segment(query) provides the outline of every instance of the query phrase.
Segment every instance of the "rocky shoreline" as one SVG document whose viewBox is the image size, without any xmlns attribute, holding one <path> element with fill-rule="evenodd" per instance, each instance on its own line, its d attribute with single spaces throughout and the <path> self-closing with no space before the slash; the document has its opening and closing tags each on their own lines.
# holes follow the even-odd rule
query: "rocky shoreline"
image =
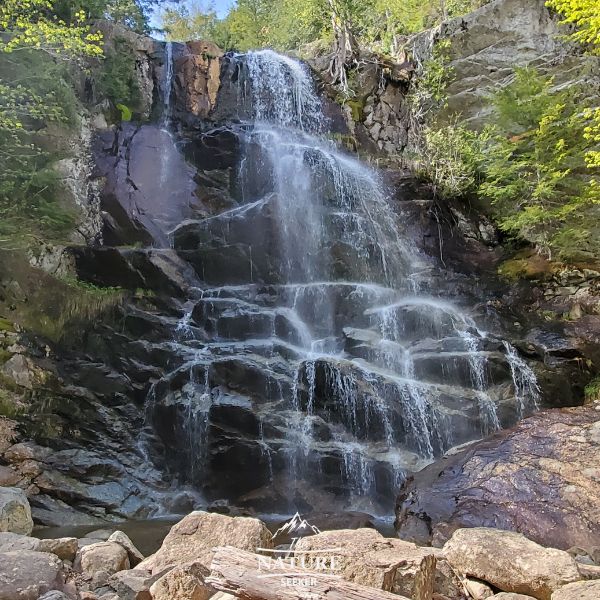
<svg viewBox="0 0 600 600">
<path fill-rule="evenodd" d="M 21 489 L 2 488 L 0 521 L 3 531 L 0 535 L 0 600 L 231 600 L 238 598 L 257 600 L 296 599 L 326 600 L 348 598 L 435 600 L 596 600 L 600 595 L 600 569 L 598 548 L 562 550 L 541 546 L 518 533 L 483 527 L 457 529 L 442 548 L 423 546 L 395 538 L 388 538 L 370 528 L 302 532 L 295 543 L 275 545 L 277 539 L 261 520 L 249 517 L 234 517 L 200 511 L 192 512 L 172 527 L 157 552 L 145 558 L 123 531 L 104 529 L 91 532 L 82 538 L 38 539 L 30 536 L 33 524 L 28 503 Z M 321 556 L 320 561 L 306 558 Z"/>
</svg>

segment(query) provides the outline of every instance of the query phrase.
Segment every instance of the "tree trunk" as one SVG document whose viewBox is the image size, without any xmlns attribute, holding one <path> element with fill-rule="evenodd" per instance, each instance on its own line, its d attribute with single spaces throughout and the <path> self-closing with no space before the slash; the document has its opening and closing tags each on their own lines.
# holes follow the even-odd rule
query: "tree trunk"
<svg viewBox="0 0 600 600">
<path fill-rule="evenodd" d="M 211 576 L 205 581 L 218 590 L 229 593 L 243 600 L 409 600 L 405 597 L 373 588 L 359 585 L 346 581 L 338 576 L 301 568 L 286 568 L 276 564 L 274 559 L 231 547 L 218 547 L 211 565 Z"/>
</svg>

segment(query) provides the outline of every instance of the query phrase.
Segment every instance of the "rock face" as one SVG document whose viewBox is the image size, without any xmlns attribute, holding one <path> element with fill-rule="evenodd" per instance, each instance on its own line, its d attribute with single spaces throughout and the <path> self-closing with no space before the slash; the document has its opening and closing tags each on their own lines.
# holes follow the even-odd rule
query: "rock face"
<svg viewBox="0 0 600 600">
<path fill-rule="evenodd" d="M 272 548 L 271 534 L 262 522 L 254 518 L 240 517 L 234 518 L 219 514 L 196 511 L 187 516 L 174 526 L 166 537 L 161 547 L 157 552 L 140 563 L 136 568 L 149 570 L 154 574 L 172 565 L 190 563 L 195 561 L 209 569 L 215 547 L 228 545 L 253 552 L 259 547 Z"/>
<path fill-rule="evenodd" d="M 495 0 L 470 14 L 445 22 L 439 27 L 416 36 L 413 41 L 413 56 L 418 64 L 423 64 L 430 57 L 433 44 L 440 40 L 449 40 L 450 66 L 453 70 L 453 80 L 448 89 L 448 106 L 444 110 L 445 114 L 459 114 L 474 125 L 481 125 L 491 110 L 486 98 L 495 89 L 507 83 L 514 72 L 515 67 L 534 66 L 555 76 L 556 85 L 571 85 L 576 82 L 590 77 L 590 69 L 598 74 L 598 63 L 593 59 L 581 58 L 576 49 L 565 44 L 560 37 L 563 33 L 558 26 L 556 18 L 552 17 L 543 0 Z"/>
<path fill-rule="evenodd" d="M 136 125 L 131 123 L 122 125 L 119 129 L 100 131 L 94 145 L 97 170 L 96 175 L 104 179 L 100 199 L 104 223 L 103 236 L 106 245 L 130 245 L 137 242 L 150 246 L 169 247 L 167 232 L 193 214 L 192 209 L 198 203 L 194 192 L 197 186 L 193 179 L 195 170 L 186 163 L 170 134 L 164 129 L 155 125 Z"/>
<path fill-rule="evenodd" d="M 520 534 L 486 528 L 457 529 L 444 547 L 444 555 L 455 570 L 463 575 L 472 576 L 488 582 L 500 590 L 528 595 L 541 600 L 550 600 L 553 592 L 566 584 L 578 581 L 581 577 L 574 559 L 564 551 L 543 547 L 529 540 Z"/>
<path fill-rule="evenodd" d="M 0 531 L 28 535 L 30 534 L 33 528 L 33 523 L 30 506 L 26 496 L 22 489 L 16 488 L 4 487 L 0 489 Z"/>
<path fill-rule="evenodd" d="M 202 118 L 207 117 L 215 107 L 217 96 L 220 86 L 221 60 L 224 52 L 212 42 L 200 41 L 187 42 L 182 48 L 179 44 L 176 50 L 177 56 L 174 63 L 174 91 L 176 106 L 186 117 L 190 115 Z"/>
<path fill-rule="evenodd" d="M 443 544 L 456 528 L 477 526 L 494 527 L 516 531 L 543 545 L 566 549 L 577 546 L 590 549 L 600 544 L 600 447 L 597 433 L 600 427 L 600 413 L 595 406 L 546 411 L 525 419 L 514 428 L 472 445 L 465 450 L 428 467 L 406 482 L 398 497 L 396 526 L 400 537 L 423 543 Z"/>
<path fill-rule="evenodd" d="M 50 590 L 62 590 L 64 583 L 63 567 L 61 561 L 52 554 L 40 552 L 21 550 L 22 551 L 0 552 L 0 600 L 36 600 Z"/>
</svg>

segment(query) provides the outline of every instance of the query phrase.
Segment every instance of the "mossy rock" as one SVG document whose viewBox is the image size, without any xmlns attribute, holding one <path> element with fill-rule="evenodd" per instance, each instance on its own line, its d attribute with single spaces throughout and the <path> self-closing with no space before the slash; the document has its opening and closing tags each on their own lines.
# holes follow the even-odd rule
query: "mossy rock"
<svg viewBox="0 0 600 600">
<path fill-rule="evenodd" d="M 364 111 L 365 103 L 364 99 L 354 98 L 356 99 L 347 100 L 346 105 L 350 108 L 353 121 L 358 122 L 362 122 L 364 118 Z"/>
<path fill-rule="evenodd" d="M 14 323 L 13 323 L 9 320 L 5 318 L 0 316 L 0 331 L 3 331 L 11 333 L 15 333 L 16 331 Z"/>
<path fill-rule="evenodd" d="M 498 273 L 503 277 L 512 281 L 523 279 L 536 280 L 547 280 L 558 271 L 559 265 L 550 261 L 531 250 L 518 252 L 514 257 L 503 262 L 498 269 Z"/>
</svg>

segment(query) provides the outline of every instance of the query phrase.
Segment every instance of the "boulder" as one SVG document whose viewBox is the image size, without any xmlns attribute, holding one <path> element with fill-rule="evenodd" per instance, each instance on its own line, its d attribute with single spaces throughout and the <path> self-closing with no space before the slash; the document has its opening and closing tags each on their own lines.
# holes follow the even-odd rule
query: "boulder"
<svg viewBox="0 0 600 600">
<path fill-rule="evenodd" d="M 210 571 L 200 561 L 195 561 L 186 565 L 174 568 L 161 577 L 151 586 L 150 590 L 153 600 L 209 600 L 215 594 L 215 590 L 209 585 L 205 583 L 205 578 L 209 575 Z"/>
<path fill-rule="evenodd" d="M 117 594 L 120 600 L 152 600 L 152 596 L 150 592 L 150 587 L 155 579 L 147 572 L 139 570 L 126 570 L 115 573 L 108 580 L 108 584 Z"/>
<path fill-rule="evenodd" d="M 297 542 L 295 549 L 299 557 L 304 552 L 333 548 L 338 568 L 335 572 L 351 582 L 388 591 L 409 597 L 415 597 L 425 589 L 430 596 L 433 591 L 447 595 L 454 595 L 458 593 L 459 582 L 453 582 L 451 573 L 436 568 L 437 558 L 444 564 L 445 560 L 438 549 L 420 547 L 402 540 L 385 538 L 378 532 L 372 529 L 349 530 L 326 531 L 309 537 L 304 537 Z"/>
<path fill-rule="evenodd" d="M 32 532 L 33 527 L 33 523 L 30 506 L 24 491 L 18 488 L 5 487 L 0 489 L 0 531 L 28 535 Z"/>
<path fill-rule="evenodd" d="M 247 517 L 231 517 L 215 513 L 209 513 L 201 511 L 194 511 L 176 524 L 165 538 L 161 547 L 157 552 L 140 563 L 136 568 L 147 569 L 154 574 L 169 566 L 182 565 L 193 561 L 202 564 L 208 570 L 214 554 L 213 547 L 229 545 L 243 550 L 254 551 L 259 547 L 272 548 L 271 534 L 267 527 L 260 520 Z"/>
<path fill-rule="evenodd" d="M 107 540 L 109 542 L 114 542 L 120 544 L 127 552 L 131 568 L 140 563 L 144 558 L 143 554 L 138 550 L 128 536 L 121 531 L 116 531 L 110 535 Z"/>
<path fill-rule="evenodd" d="M 552 600 L 598 600 L 600 597 L 600 581 L 582 581 L 569 584 L 560 588 L 553 593 L 551 597 Z"/>
<path fill-rule="evenodd" d="M 91 576 L 101 571 L 110 575 L 129 568 L 130 567 L 128 555 L 127 551 L 117 542 L 99 542 L 85 546 L 81 548 L 79 560 L 81 569 L 84 574 Z"/>
<path fill-rule="evenodd" d="M 509 592 L 502 592 L 489 597 L 488 600 L 533 600 L 533 597 L 531 596 Z"/>
<path fill-rule="evenodd" d="M 475 579 L 470 578 L 466 578 L 464 583 L 467 591 L 470 597 L 474 600 L 484 600 L 494 595 L 494 591 L 490 586 L 483 582 Z"/>
<path fill-rule="evenodd" d="M 37 600 L 70 600 L 68 596 L 62 592 L 57 590 L 53 590 L 46 593 Z"/>
<path fill-rule="evenodd" d="M 9 532 L 0 532 L 0 552 L 8 552 L 20 550 L 38 551 L 39 540 L 31 537 Z"/>
<path fill-rule="evenodd" d="M 486 528 L 457 529 L 442 550 L 448 561 L 455 570 L 462 575 L 474 577 L 489 583 L 502 591 L 526 594 L 542 600 L 550 600 L 552 592 L 564 585 L 580 580 L 581 576 L 574 560 L 568 553 L 557 549 L 545 548 L 517 533 Z"/>
<path fill-rule="evenodd" d="M 600 446 L 594 440 L 594 429 L 600 421 L 600 413 L 591 406 L 543 411 L 523 420 L 513 429 L 504 431 L 470 446 L 465 450 L 437 461 L 408 480 L 401 489 L 396 508 L 396 525 L 399 537 L 421 544 L 443 545 L 455 529 L 463 527 L 495 527 L 519 532 L 542 545 L 565 549 L 575 546 L 588 549 L 600 544 L 600 479 L 595 475 L 600 469 Z"/>
<path fill-rule="evenodd" d="M 62 590 L 64 583 L 63 567 L 61 561 L 53 554 L 24 550 L 0 553 L 1 576 L 0 581 L 0 600 L 36 600 L 41 596 L 51 590 Z"/>
<path fill-rule="evenodd" d="M 52 553 L 62 560 L 74 561 L 78 548 L 78 542 L 77 538 L 71 537 L 64 537 L 66 538 L 46 539 L 38 539 L 37 550 L 40 551 Z"/>
<path fill-rule="evenodd" d="M 6 487 L 15 486 L 23 478 L 15 470 L 10 467 L 6 466 L 0 465 L 0 486 Z"/>
</svg>

